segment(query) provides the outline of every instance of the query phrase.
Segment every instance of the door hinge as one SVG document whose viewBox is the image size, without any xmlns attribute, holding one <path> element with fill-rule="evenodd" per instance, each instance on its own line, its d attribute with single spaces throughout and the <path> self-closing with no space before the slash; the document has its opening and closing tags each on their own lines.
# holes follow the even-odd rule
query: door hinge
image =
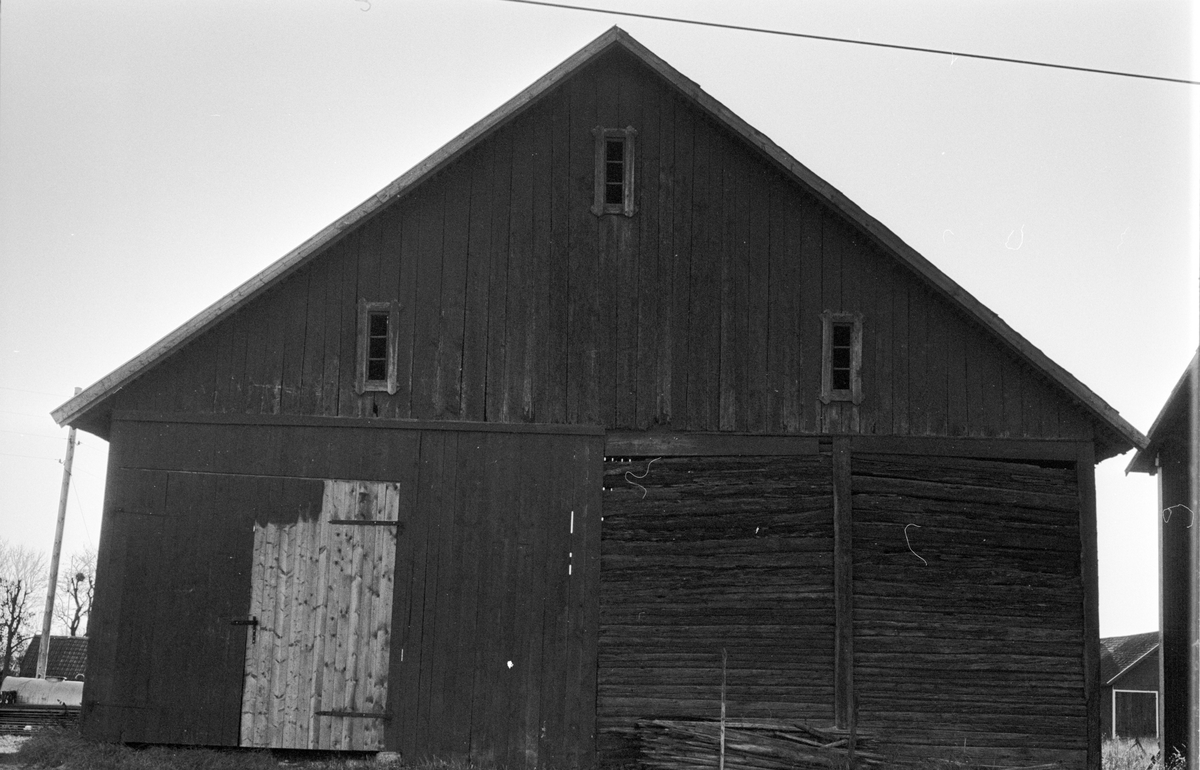
<svg viewBox="0 0 1200 770">
<path fill-rule="evenodd" d="M 230 620 L 230 625 L 237 626 L 250 626 L 252 631 L 252 642 L 257 642 L 257 629 L 259 625 L 259 620 L 254 616 L 251 617 L 243 619 L 242 618 Z"/>
</svg>

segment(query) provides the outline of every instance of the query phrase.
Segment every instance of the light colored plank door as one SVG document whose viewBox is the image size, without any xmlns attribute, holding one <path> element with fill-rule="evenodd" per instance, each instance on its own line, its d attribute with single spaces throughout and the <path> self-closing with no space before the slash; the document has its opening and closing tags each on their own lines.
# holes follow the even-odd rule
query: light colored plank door
<svg viewBox="0 0 1200 770">
<path fill-rule="evenodd" d="M 383 749 L 383 724 L 387 716 L 386 697 L 399 491 L 395 483 L 328 480 L 319 518 L 285 524 L 256 525 L 250 615 L 259 623 L 248 631 L 241 727 L 241 745 L 254 747 L 366 750 Z"/>
</svg>

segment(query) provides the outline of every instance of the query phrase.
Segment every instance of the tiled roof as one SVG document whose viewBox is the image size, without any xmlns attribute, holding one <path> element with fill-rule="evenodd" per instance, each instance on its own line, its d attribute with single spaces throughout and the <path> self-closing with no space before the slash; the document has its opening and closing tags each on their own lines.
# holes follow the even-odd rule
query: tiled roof
<svg viewBox="0 0 1200 770">
<path fill-rule="evenodd" d="M 82 679 L 85 672 L 87 648 L 87 637 L 51 636 L 46 675 L 68 679 Z M 32 639 L 23 657 L 19 675 L 23 677 L 36 677 L 38 652 L 41 638 L 39 634 Z"/>
<path fill-rule="evenodd" d="M 1100 639 L 1101 683 L 1108 684 L 1132 665 L 1156 649 L 1159 644 L 1159 631 Z"/>
</svg>

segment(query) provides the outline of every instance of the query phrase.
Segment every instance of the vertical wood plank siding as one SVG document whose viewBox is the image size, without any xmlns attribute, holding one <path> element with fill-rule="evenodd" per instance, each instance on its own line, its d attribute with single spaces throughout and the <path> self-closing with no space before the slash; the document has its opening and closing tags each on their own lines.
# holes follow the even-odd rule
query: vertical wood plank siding
<svg viewBox="0 0 1200 770">
<path fill-rule="evenodd" d="M 900 752 L 927 758 L 952 745 L 1005 764 L 1058 761 L 1081 769 L 1089 758 L 1084 671 L 1084 602 L 1080 560 L 1080 506 L 1075 469 L 996 461 L 855 454 L 853 458 L 855 682 L 859 729 L 881 735 Z"/>
<path fill-rule="evenodd" d="M 597 715 L 598 749 L 604 763 L 631 759 L 637 750 L 637 721 L 656 718 L 713 719 L 721 713 L 722 650 L 727 654 L 727 713 L 734 719 L 765 717 L 806 720 L 833 719 L 833 499 L 828 455 L 783 457 L 708 457 L 640 458 L 634 462 L 612 459 L 605 461 Z"/>
<path fill-rule="evenodd" d="M 624 55 L 609 55 L 586 67 L 441 171 L 343 236 L 305 266 L 131 385 L 115 399 L 118 409 L 597 424 L 614 429 L 721 430 L 778 433 L 834 431 L 965 436 L 1090 437 L 1090 425 L 1051 386 L 858 231 Z M 820 312 L 827 309 L 864 314 L 864 399 L 860 406 L 819 403 Z M 396 393 L 355 394 L 355 307 L 359 299 L 400 301 L 399 386 Z M 633 217 L 592 215 L 595 125 L 637 128 L 637 212 Z"/>
<path fill-rule="evenodd" d="M 598 618 L 601 436 L 562 433 L 203 424 L 117 421 L 108 500 L 91 646 L 95 661 L 85 694 L 87 734 L 133 742 L 238 745 L 246 645 L 254 631 L 229 621 L 261 614 L 258 640 L 275 633 L 283 646 L 249 678 L 248 713 L 241 740 L 257 745 L 378 748 L 375 726 L 344 717 L 320 717 L 310 726 L 292 723 L 312 715 L 288 683 L 303 676 L 300 666 L 307 657 L 321 709 L 373 713 L 387 701 L 381 746 L 412 756 L 459 757 L 512 768 L 585 767 L 594 757 L 596 642 Z M 383 528 L 332 524 L 318 540 L 301 544 L 298 525 L 337 508 L 326 491 L 358 486 L 328 479 L 376 480 L 397 520 L 393 579 L 373 571 L 366 538 L 392 538 Z M 333 588 L 348 602 L 323 601 L 296 569 L 322 546 Z M 392 607 L 387 650 L 368 642 L 387 629 L 353 597 L 365 592 Z M 326 634 L 293 627 L 304 604 L 327 606 Z M 324 649 L 301 650 L 305 638 Z M 368 683 L 386 684 L 386 698 Z"/>
</svg>

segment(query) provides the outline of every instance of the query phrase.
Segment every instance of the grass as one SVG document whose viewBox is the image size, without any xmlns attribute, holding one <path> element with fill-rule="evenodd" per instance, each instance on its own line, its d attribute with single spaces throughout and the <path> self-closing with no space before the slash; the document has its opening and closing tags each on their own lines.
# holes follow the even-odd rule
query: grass
<svg viewBox="0 0 1200 770">
<path fill-rule="evenodd" d="M 26 767 L 62 770 L 399 770 L 402 766 L 398 760 L 380 762 L 375 759 L 329 757 L 300 759 L 296 753 L 253 750 L 153 747 L 137 748 L 88 740 L 74 728 L 49 728 L 36 733 L 19 748 L 18 759 Z M 1102 770 L 1186 770 L 1181 757 L 1169 757 L 1165 767 L 1157 759 L 1158 743 L 1152 740 L 1105 740 L 1102 749 Z M 405 766 L 405 770 L 492 770 L 461 761 L 432 759 Z M 978 764 L 968 759 L 947 759 L 930 766 L 931 770 L 975 770 L 991 766 Z"/>
<path fill-rule="evenodd" d="M 1185 770 L 1186 762 L 1179 754 L 1167 758 L 1165 766 L 1158 757 L 1159 750 L 1157 741 L 1153 739 L 1106 739 L 1102 746 L 1102 770 Z"/>
<path fill-rule="evenodd" d="M 344 758 L 295 759 L 295 753 L 280 752 L 278 756 L 267 750 L 194 748 L 152 746 L 140 748 L 85 739 L 76 728 L 50 728 L 36 732 L 17 751 L 18 761 L 25 767 L 68 770 L 400 770 L 400 762 L 379 762 L 374 759 Z M 442 762 L 421 764 L 410 770 L 476 770 L 465 765 Z"/>
</svg>

